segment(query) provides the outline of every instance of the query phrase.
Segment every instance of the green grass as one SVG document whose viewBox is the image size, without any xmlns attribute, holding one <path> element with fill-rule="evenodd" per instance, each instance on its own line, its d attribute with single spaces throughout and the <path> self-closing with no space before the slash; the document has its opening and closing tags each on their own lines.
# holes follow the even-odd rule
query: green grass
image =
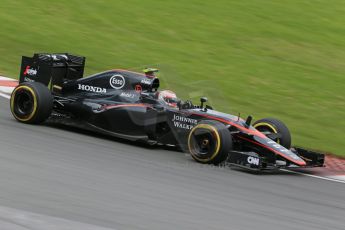
<svg viewBox="0 0 345 230">
<path fill-rule="evenodd" d="M 265 117 L 275 117 L 284 121 L 292 131 L 294 144 L 344 155 L 345 103 L 345 0 L 250 0 L 246 1 L 230 0 L 164 0 L 128 0 L 124 1 L 62 0 L 56 1 L 34 0 L 2 0 L 0 19 L 0 74 L 16 77 L 18 75 L 21 55 L 31 55 L 35 52 L 69 52 L 86 56 L 87 60 L 86 74 L 118 67 L 122 68 L 139 69 L 147 65 L 153 65 L 161 68 L 161 79 L 163 86 L 173 89 L 183 98 L 192 97 L 195 102 L 200 95 L 208 96 L 211 104 L 219 110 L 234 113 L 240 112 L 244 116 L 251 114 L 257 119 Z"/>
</svg>

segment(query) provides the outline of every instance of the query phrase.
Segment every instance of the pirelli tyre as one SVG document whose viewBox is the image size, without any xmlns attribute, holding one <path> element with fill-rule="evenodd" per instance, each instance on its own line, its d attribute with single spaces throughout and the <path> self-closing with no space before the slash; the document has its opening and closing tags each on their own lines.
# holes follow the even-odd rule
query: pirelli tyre
<svg viewBox="0 0 345 230">
<path fill-rule="evenodd" d="M 207 120 L 202 121 L 191 130 L 188 137 L 188 148 L 191 155 L 194 160 L 201 163 L 208 164 L 214 164 L 216 165 L 221 163 L 227 159 L 229 152 L 232 148 L 232 140 L 231 135 L 229 131 L 224 124 L 217 121 Z"/>
<path fill-rule="evenodd" d="M 10 103 L 11 111 L 14 117 L 19 121 L 25 123 L 33 124 L 37 124 L 41 123 L 47 119 L 50 115 L 52 111 L 53 105 L 53 98 L 50 91 L 46 86 L 41 83 L 35 82 L 26 82 L 17 86 L 13 91 L 11 95 Z"/>
<path fill-rule="evenodd" d="M 291 135 L 289 130 L 285 124 L 281 121 L 277 119 L 273 118 L 265 118 L 260 120 L 259 120 L 254 123 L 253 126 L 255 128 L 259 131 L 263 133 L 269 138 L 288 149 L 292 148 L 291 147 Z"/>
</svg>

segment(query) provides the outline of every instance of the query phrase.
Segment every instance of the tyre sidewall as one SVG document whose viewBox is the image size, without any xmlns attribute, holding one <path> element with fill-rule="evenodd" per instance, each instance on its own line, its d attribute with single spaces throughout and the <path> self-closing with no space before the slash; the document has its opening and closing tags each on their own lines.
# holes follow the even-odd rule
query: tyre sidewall
<svg viewBox="0 0 345 230">
<path fill-rule="evenodd" d="M 229 152 L 232 148 L 232 140 L 230 132 L 228 130 L 224 124 L 217 121 L 208 120 L 204 120 L 204 121 L 199 122 L 199 124 L 192 129 L 188 137 L 188 148 L 192 158 L 198 162 L 206 164 L 214 164 L 216 165 L 224 161 L 225 161 L 228 156 Z M 216 141 L 218 146 L 217 145 L 216 150 L 214 153 L 210 153 L 210 156 L 206 158 L 200 158 L 196 152 L 194 150 L 192 145 L 191 144 L 191 140 L 192 136 L 197 129 L 199 129 L 199 128 L 211 130 L 209 131 L 214 132 L 217 139 Z"/>
<path fill-rule="evenodd" d="M 280 138 L 279 139 L 279 144 L 283 146 L 288 149 L 292 148 L 291 147 L 291 135 L 289 130 L 285 124 L 281 121 L 277 119 L 273 118 L 263 118 L 265 119 L 261 119 L 255 122 L 253 125 L 255 128 L 261 125 L 266 125 L 275 132 L 280 133 L 282 137 Z"/>
<path fill-rule="evenodd" d="M 14 117 L 19 121 L 24 123 L 28 123 L 35 124 L 40 123 L 47 119 L 50 115 L 52 110 L 53 104 L 53 98 L 50 91 L 46 86 L 41 83 L 35 82 L 26 82 L 17 86 L 13 91 L 11 95 L 10 104 L 11 111 Z M 16 104 L 16 98 L 20 92 L 20 90 L 24 90 L 31 95 L 33 102 L 33 108 L 31 112 L 28 116 L 23 117 L 17 113 Z"/>
</svg>

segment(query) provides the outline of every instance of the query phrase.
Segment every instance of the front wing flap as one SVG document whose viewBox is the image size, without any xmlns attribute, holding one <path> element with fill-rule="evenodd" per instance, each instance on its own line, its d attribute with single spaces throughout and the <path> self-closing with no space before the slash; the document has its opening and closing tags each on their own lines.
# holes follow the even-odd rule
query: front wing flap
<svg viewBox="0 0 345 230">
<path fill-rule="evenodd" d="M 309 150 L 299 147 L 294 147 L 290 150 L 295 153 L 299 156 L 307 163 L 306 167 L 322 167 L 324 166 L 325 158 L 325 154 L 318 152 L 314 152 L 316 151 Z"/>
</svg>

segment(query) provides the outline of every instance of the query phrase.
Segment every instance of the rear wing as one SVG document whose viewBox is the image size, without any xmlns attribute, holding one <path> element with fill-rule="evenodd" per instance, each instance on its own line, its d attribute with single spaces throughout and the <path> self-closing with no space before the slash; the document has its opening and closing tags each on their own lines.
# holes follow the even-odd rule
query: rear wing
<svg viewBox="0 0 345 230">
<path fill-rule="evenodd" d="M 68 81 L 78 79 L 83 77 L 85 62 L 85 57 L 79 56 L 74 55 L 66 53 L 55 53 L 51 54 L 43 53 L 37 53 L 30 57 L 23 56 L 22 59 L 20 74 L 19 83 L 26 82 L 38 82 L 42 83 L 47 86 L 48 86 L 50 82 L 50 88 L 61 89 L 63 84 Z"/>
</svg>

